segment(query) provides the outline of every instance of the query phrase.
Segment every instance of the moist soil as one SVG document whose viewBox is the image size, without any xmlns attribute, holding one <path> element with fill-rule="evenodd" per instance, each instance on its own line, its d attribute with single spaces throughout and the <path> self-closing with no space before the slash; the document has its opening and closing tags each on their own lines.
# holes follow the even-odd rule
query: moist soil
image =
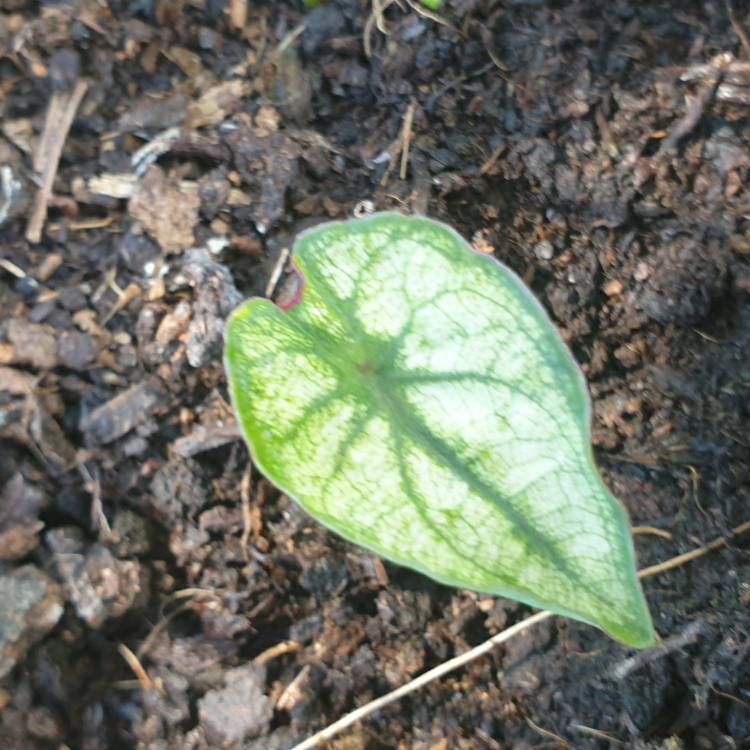
<svg viewBox="0 0 750 750">
<path fill-rule="evenodd" d="M 245 296 L 282 293 L 293 235 L 311 224 L 380 208 L 422 213 L 444 220 L 520 274 L 546 307 L 585 371 L 592 393 L 594 445 L 605 479 L 632 515 L 639 565 L 652 565 L 727 534 L 750 517 L 750 189 L 750 7 L 716 1 L 449 0 L 436 17 L 415 3 L 334 0 L 314 10 L 293 2 L 123 0 L 44 3 L 2 0 L 0 20 L 0 692 L 0 734 L 4 748 L 232 748 L 285 750 L 347 712 L 528 616 L 525 605 L 446 587 L 375 558 L 325 531 L 250 467 L 229 406 L 221 359 L 223 325 L 229 312 Z M 346 731 L 327 746 L 341 750 L 485 748 L 750 748 L 750 565 L 747 536 L 737 535 L 711 554 L 644 581 L 661 647 L 639 653 L 578 622 L 554 618 Z"/>
</svg>

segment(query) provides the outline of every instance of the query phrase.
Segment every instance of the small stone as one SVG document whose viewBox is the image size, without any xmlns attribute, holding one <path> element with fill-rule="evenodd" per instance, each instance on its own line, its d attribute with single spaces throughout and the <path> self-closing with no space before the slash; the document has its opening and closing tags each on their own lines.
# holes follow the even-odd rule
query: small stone
<svg viewBox="0 0 750 750">
<path fill-rule="evenodd" d="M 554 255 L 554 248 L 551 242 L 546 240 L 538 243 L 534 248 L 534 252 L 537 257 L 542 260 L 551 260 Z"/>
<path fill-rule="evenodd" d="M 112 527 L 112 533 L 117 552 L 123 557 L 127 555 L 133 556 L 137 555 L 142 556 L 147 555 L 151 544 L 149 527 L 147 521 L 140 515 L 126 508 L 118 508 Z"/>
<path fill-rule="evenodd" d="M 256 238 L 245 236 L 234 235 L 230 238 L 230 242 L 229 246 L 232 250 L 251 257 L 256 258 L 262 257 L 264 250 L 262 242 Z"/>
<path fill-rule="evenodd" d="M 60 740 L 62 736 L 62 732 L 60 724 L 50 709 L 42 706 L 31 708 L 26 718 L 26 725 L 30 734 L 39 739 L 47 740 L 51 741 Z"/>
<path fill-rule="evenodd" d="M 221 355 L 226 318 L 239 303 L 242 298 L 235 286 L 233 277 L 224 265 L 218 263 L 203 249 L 191 249 L 185 255 L 185 262 L 182 269 L 188 284 L 195 289 L 195 297 L 192 303 L 192 313 L 186 339 L 186 351 L 188 363 L 193 367 L 203 366 Z"/>
<path fill-rule="evenodd" d="M 192 518 L 207 502 L 209 495 L 206 484 L 207 480 L 199 463 L 191 459 L 171 458 L 154 474 L 151 484 L 149 497 L 151 508 L 158 521 L 166 526 L 173 527 L 179 526 L 184 518 Z"/>
<path fill-rule="evenodd" d="M 308 569 L 303 572 L 300 578 L 300 583 L 303 588 L 321 599 L 329 597 L 343 590 L 348 580 L 346 564 L 336 564 L 328 558 L 324 557 L 319 559 Z"/>
<path fill-rule="evenodd" d="M 79 617 L 93 628 L 99 628 L 107 619 L 116 619 L 138 604 L 145 580 L 141 579 L 141 567 L 136 561 L 116 559 L 104 545 L 95 544 L 84 555 L 75 528 L 62 527 L 49 532 L 46 536 L 47 543 L 54 553 L 54 560 L 57 571 L 64 583 L 66 597 L 73 605 Z"/>
<path fill-rule="evenodd" d="M 15 361 L 22 364 L 27 364 L 40 369 L 52 369 L 58 365 L 58 344 L 56 332 L 51 326 L 34 324 L 21 319 L 11 319 L 7 325 L 7 335 L 9 342 L 13 345 L 15 354 Z"/>
<path fill-rule="evenodd" d="M 193 101 L 188 105 L 185 126 L 191 129 L 217 125 L 239 109 L 243 100 L 249 93 L 250 87 L 247 81 L 240 79 L 235 79 L 219 83 L 207 89 L 198 99 Z"/>
<path fill-rule="evenodd" d="M 159 249 L 155 242 L 144 234 L 131 231 L 124 235 L 118 246 L 118 252 L 119 256 L 127 268 L 134 273 L 140 275 L 145 275 L 145 269 L 148 263 L 153 263 L 159 256 Z"/>
<path fill-rule="evenodd" d="M 474 250 L 485 255 L 491 255 L 494 253 L 495 249 L 488 239 L 486 230 L 477 230 L 472 237 L 471 245 Z"/>
<path fill-rule="evenodd" d="M 198 702 L 199 715 L 208 737 L 223 743 L 240 742 L 245 738 L 258 736 L 267 732 L 273 713 L 273 701 L 263 693 L 265 682 L 265 669 L 261 666 L 248 665 L 231 670 L 225 674 L 225 688 L 208 691 Z"/>
<path fill-rule="evenodd" d="M 49 79 L 53 90 L 68 91 L 72 90 L 80 74 L 80 58 L 78 54 L 75 50 L 69 48 L 66 48 L 55 51 L 52 55 L 49 62 Z"/>
<path fill-rule="evenodd" d="M 49 577 L 32 565 L 26 565 L 10 572 L 0 573 L 0 658 L 0 678 L 8 674 L 25 655 L 30 647 L 56 625 L 63 612 L 62 599 L 59 587 Z"/>
<path fill-rule="evenodd" d="M 85 292 L 78 286 L 70 286 L 59 290 L 57 300 L 61 307 L 71 312 L 77 312 L 87 307 L 87 300 Z"/>
<path fill-rule="evenodd" d="M 21 473 L 16 473 L 6 484 L 0 493 L 0 561 L 21 560 L 38 546 L 38 532 L 44 527 L 38 516 L 39 512 L 46 502 L 46 499 L 39 489 L 27 482 Z"/>
<path fill-rule="evenodd" d="M 634 279 L 639 282 L 645 281 L 650 275 L 651 271 L 649 265 L 642 261 L 637 264 L 634 274 Z"/>
<path fill-rule="evenodd" d="M 252 195 L 250 215 L 260 233 L 264 234 L 283 217 L 286 206 L 287 193 L 299 176 L 299 162 L 302 152 L 301 147 L 283 131 L 271 132 L 258 128 L 240 127 L 225 138 L 233 154 L 234 165 L 241 176 L 246 192 Z M 233 200 L 231 191 L 227 202 L 232 206 Z"/>
<path fill-rule="evenodd" d="M 87 438 L 91 443 L 99 445 L 109 443 L 123 436 L 150 415 L 166 401 L 166 392 L 157 377 L 151 377 L 123 391 L 82 418 L 80 424 L 80 429 L 86 433 Z"/>
<path fill-rule="evenodd" d="M 614 296 L 620 294 L 623 290 L 623 284 L 619 280 L 613 279 L 604 284 L 602 288 L 603 292 L 608 296 Z"/>
<path fill-rule="evenodd" d="M 26 211 L 30 201 L 30 193 L 21 175 L 20 169 L 15 171 L 10 164 L 4 163 L 11 155 L 0 145 L 0 185 L 0 225 L 15 219 Z"/>
<path fill-rule="evenodd" d="M 99 349 L 94 339 L 89 334 L 75 331 L 64 331 L 60 337 L 58 348 L 58 353 L 61 364 L 66 367 L 76 370 L 84 370 L 98 358 Z"/>
<path fill-rule="evenodd" d="M 0 342 L 0 365 L 6 365 L 17 361 L 17 356 L 15 348 L 12 344 L 4 342 Z"/>
<path fill-rule="evenodd" d="M 281 120 L 281 116 L 277 109 L 269 105 L 265 105 L 260 107 L 255 117 L 255 121 L 257 126 L 269 131 L 275 131 L 279 130 Z"/>
</svg>

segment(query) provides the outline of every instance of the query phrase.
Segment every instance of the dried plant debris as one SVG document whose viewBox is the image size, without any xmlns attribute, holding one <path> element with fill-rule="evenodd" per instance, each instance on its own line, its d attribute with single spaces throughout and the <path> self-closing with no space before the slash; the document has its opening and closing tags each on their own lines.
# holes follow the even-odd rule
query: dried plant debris
<svg viewBox="0 0 750 750">
<path fill-rule="evenodd" d="M 200 202 L 197 185 L 179 180 L 169 176 L 159 166 L 152 166 L 137 186 L 129 202 L 129 210 L 132 216 L 141 222 L 149 234 L 166 253 L 182 252 L 194 244 L 194 229 L 198 223 Z"/>
<path fill-rule="evenodd" d="M 191 318 L 187 331 L 187 359 L 191 366 L 198 367 L 207 364 L 209 358 L 215 359 L 221 356 L 225 320 L 242 299 L 235 286 L 231 275 L 224 266 L 214 261 L 205 249 L 199 248 L 188 252 L 180 270 L 188 286 L 194 290 L 195 297 L 191 307 Z"/>
<path fill-rule="evenodd" d="M 32 323 L 20 318 L 13 318 L 4 325 L 7 340 L 13 348 L 14 355 L 11 362 L 28 365 L 40 369 L 53 369 L 58 365 L 59 361 L 57 336 L 54 328 L 48 325 Z"/>
<path fill-rule="evenodd" d="M 198 128 L 218 124 L 239 109 L 243 99 L 250 92 L 250 86 L 247 81 L 238 79 L 220 83 L 210 88 L 202 94 L 200 98 L 189 104 L 187 111 L 185 126 L 189 128 Z"/>
<path fill-rule="evenodd" d="M 21 473 L 17 472 L 11 477 L 0 491 L 0 561 L 19 560 L 27 556 L 39 543 L 38 532 L 45 526 L 39 518 L 39 512 L 46 503 L 46 497 L 40 489 L 27 481 Z"/>
<path fill-rule="evenodd" d="M 116 440 L 126 434 L 166 402 L 166 390 L 157 377 L 151 377 L 126 389 L 93 410 L 81 419 L 80 427 L 91 444 L 105 444 Z"/>
<path fill-rule="evenodd" d="M 282 132 L 271 132 L 265 129 L 242 126 L 226 138 L 232 150 L 235 165 L 245 185 L 250 188 L 252 196 L 251 215 L 260 233 L 265 234 L 278 221 L 284 210 L 287 191 L 298 175 L 298 161 L 301 155 L 300 147 L 289 137 Z"/>
</svg>

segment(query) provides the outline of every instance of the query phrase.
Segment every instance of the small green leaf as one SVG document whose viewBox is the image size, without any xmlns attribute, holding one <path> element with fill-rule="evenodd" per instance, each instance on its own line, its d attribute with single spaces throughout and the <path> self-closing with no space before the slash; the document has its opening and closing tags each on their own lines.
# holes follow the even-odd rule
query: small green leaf
<svg viewBox="0 0 750 750">
<path fill-rule="evenodd" d="M 269 479 L 325 525 L 354 542 L 448 584 L 509 597 L 598 625 L 620 640 L 639 647 L 654 642 L 651 620 L 635 571 L 633 548 L 626 513 L 602 483 L 590 447 L 590 409 L 583 376 L 539 303 L 511 271 L 493 259 L 473 252 L 465 241 L 445 225 L 426 219 L 386 213 L 359 220 L 321 225 L 299 236 L 293 254 L 304 284 L 298 299 L 285 310 L 262 298 L 245 302 L 229 319 L 226 344 L 226 365 L 233 402 L 256 465 Z"/>
</svg>

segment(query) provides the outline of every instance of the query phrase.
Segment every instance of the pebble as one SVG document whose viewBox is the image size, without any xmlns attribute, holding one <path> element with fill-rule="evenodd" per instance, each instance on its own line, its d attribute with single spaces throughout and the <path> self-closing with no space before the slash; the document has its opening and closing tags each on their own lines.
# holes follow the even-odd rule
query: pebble
<svg viewBox="0 0 750 750">
<path fill-rule="evenodd" d="M 245 738 L 265 734 L 268 730 L 273 713 L 273 701 L 263 693 L 265 682 L 265 670 L 262 666 L 248 665 L 229 670 L 225 676 L 225 687 L 207 692 L 198 702 L 198 709 L 201 722 L 206 728 L 211 737 L 223 743 L 240 742 Z"/>
<path fill-rule="evenodd" d="M 551 260 L 554 255 L 554 248 L 551 242 L 545 240 L 538 243 L 534 248 L 534 252 L 537 258 L 544 260 Z"/>
<path fill-rule="evenodd" d="M 620 294 L 623 290 L 623 285 L 618 279 L 613 279 L 606 282 L 602 288 L 604 293 L 608 296 L 614 296 Z"/>
<path fill-rule="evenodd" d="M 81 418 L 80 428 L 86 435 L 87 440 L 93 445 L 102 445 L 113 441 L 123 436 L 137 425 L 164 403 L 166 399 L 166 392 L 157 377 L 150 377 L 128 388 Z"/>
<path fill-rule="evenodd" d="M 634 274 L 634 279 L 637 281 L 644 281 L 650 276 L 651 272 L 649 265 L 642 261 L 637 264 Z"/>
<path fill-rule="evenodd" d="M 58 355 L 62 365 L 75 370 L 84 370 L 95 361 L 99 353 L 99 347 L 93 338 L 89 334 L 75 331 L 66 331 L 61 334 L 58 346 Z"/>
<path fill-rule="evenodd" d="M 22 319 L 18 318 L 9 320 L 7 327 L 7 336 L 15 351 L 15 361 L 21 364 L 27 364 L 39 369 L 52 369 L 58 365 L 58 341 L 56 331 L 49 326 L 30 323 Z"/>
<path fill-rule="evenodd" d="M 49 577 L 33 565 L 26 565 L 9 572 L 0 573 L 0 660 L 0 678 L 8 674 L 25 655 L 30 647 L 50 631 L 57 623 L 63 612 L 62 598 L 59 586 Z"/>
</svg>

